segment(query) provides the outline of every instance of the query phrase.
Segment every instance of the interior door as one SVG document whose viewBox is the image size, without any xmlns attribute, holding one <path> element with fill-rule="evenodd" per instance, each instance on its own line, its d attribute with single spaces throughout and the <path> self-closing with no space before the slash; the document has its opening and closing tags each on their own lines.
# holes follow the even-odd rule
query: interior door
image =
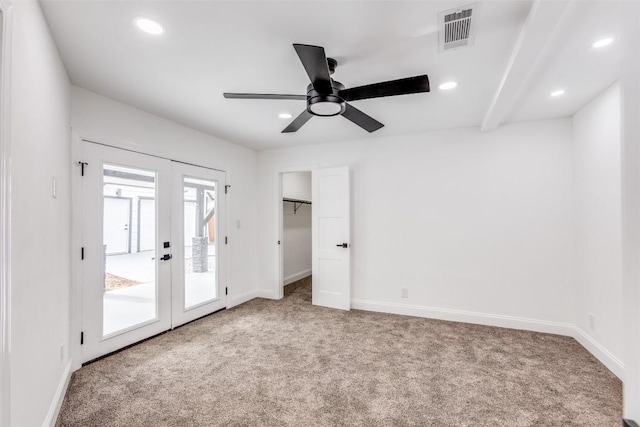
<svg viewBox="0 0 640 427">
<path fill-rule="evenodd" d="M 172 168 L 174 196 L 172 207 L 172 241 L 173 265 L 172 269 L 173 327 L 177 326 L 226 307 L 225 266 L 221 261 L 225 245 L 224 221 L 225 209 L 225 176 L 224 172 L 177 162 L 173 162 Z"/>
<path fill-rule="evenodd" d="M 82 328 L 83 334 L 82 357 L 84 362 L 116 350 L 171 328 L 171 266 L 165 256 L 169 251 L 163 243 L 170 241 L 171 161 L 84 141 L 81 146 L 84 175 L 82 179 L 82 259 L 81 270 L 83 295 L 82 302 Z M 112 203 L 104 200 L 121 199 L 136 200 L 141 198 L 154 201 L 147 204 L 149 221 L 145 226 L 152 235 L 145 238 L 152 243 L 150 250 L 119 254 L 109 251 L 111 212 Z M 131 205 L 139 206 L 137 200 Z"/>
<path fill-rule="evenodd" d="M 349 171 L 347 167 L 312 170 L 312 199 L 314 204 L 312 220 L 313 262 L 312 261 L 313 277 L 312 294 L 313 304 L 328 307 L 346 310 L 350 310 L 350 200 Z"/>
</svg>

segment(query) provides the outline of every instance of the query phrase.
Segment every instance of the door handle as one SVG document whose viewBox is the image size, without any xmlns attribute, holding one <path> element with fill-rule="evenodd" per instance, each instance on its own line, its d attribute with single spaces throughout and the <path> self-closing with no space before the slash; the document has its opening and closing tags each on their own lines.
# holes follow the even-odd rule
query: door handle
<svg viewBox="0 0 640 427">
<path fill-rule="evenodd" d="M 162 261 L 166 261 L 171 259 L 172 257 L 172 255 L 170 254 L 166 254 L 159 259 Z"/>
<path fill-rule="evenodd" d="M 336 245 L 337 247 L 348 248 L 348 243 L 341 243 L 343 244 L 338 244 Z"/>
</svg>

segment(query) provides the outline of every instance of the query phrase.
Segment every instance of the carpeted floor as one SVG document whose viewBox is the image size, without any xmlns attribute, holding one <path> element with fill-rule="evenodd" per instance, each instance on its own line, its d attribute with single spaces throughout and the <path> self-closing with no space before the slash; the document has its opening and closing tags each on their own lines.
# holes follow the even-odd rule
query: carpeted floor
<svg viewBox="0 0 640 427">
<path fill-rule="evenodd" d="M 309 293 L 311 292 L 312 276 L 309 276 L 289 284 L 284 287 L 284 297 L 288 297 L 301 287 L 309 287 Z M 311 303 L 311 299 L 309 299 L 308 303 Z"/>
<path fill-rule="evenodd" d="M 622 383 L 573 339 L 554 335 L 359 311 L 345 312 L 311 306 L 311 285 L 305 285 L 279 301 L 258 299 L 200 320 L 79 369 L 73 376 L 56 426 L 488 426 L 620 426 L 622 415 Z"/>
</svg>

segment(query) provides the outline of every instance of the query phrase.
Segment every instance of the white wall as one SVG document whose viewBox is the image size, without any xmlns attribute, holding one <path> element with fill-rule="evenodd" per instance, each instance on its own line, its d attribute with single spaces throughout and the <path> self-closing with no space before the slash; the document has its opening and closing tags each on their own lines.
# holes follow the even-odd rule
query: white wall
<svg viewBox="0 0 640 427">
<path fill-rule="evenodd" d="M 311 172 L 289 172 L 282 175 L 283 197 L 286 198 L 311 201 Z"/>
<path fill-rule="evenodd" d="M 621 34 L 620 38 L 622 55 L 621 89 L 622 107 L 622 233 L 623 259 L 623 297 L 625 354 L 624 358 L 625 366 L 623 390 L 624 417 L 640 423 L 640 309 L 640 235 L 640 122 L 638 118 L 640 114 L 640 53 L 640 2 L 627 2 L 621 10 L 620 22 Z"/>
<path fill-rule="evenodd" d="M 69 82 L 38 3 L 34 1 L 15 1 L 13 8 L 13 23 L 11 115 L 12 195 L 12 231 L 11 426 L 40 426 L 53 416 L 50 405 L 56 401 L 56 391 L 63 389 L 67 375 L 69 351 L 70 215 L 70 163 Z M 57 198 L 52 198 L 52 179 L 57 177 Z M 65 346 L 64 355 L 60 349 L 61 345 Z"/>
<path fill-rule="evenodd" d="M 571 119 L 505 125 L 492 133 L 481 133 L 475 128 L 461 129 L 390 138 L 374 138 L 336 144 L 326 144 L 260 152 L 258 156 L 260 211 L 260 288 L 275 295 L 275 257 L 277 234 L 274 226 L 278 200 L 273 177 L 277 169 L 315 163 L 323 167 L 347 165 L 352 174 L 352 296 L 358 307 L 537 329 L 557 331 L 573 320 L 571 305 Z M 409 299 L 401 299 L 401 288 L 409 289 Z"/>
<path fill-rule="evenodd" d="M 312 233 L 312 205 L 305 204 L 299 205 L 296 213 L 293 202 L 283 202 L 283 273 L 285 285 L 310 275 L 312 266 L 312 243 L 311 239 Z M 311 172 L 292 172 L 283 174 L 283 197 L 302 200 L 311 200 Z"/>
<path fill-rule="evenodd" d="M 109 143 L 116 143 L 135 150 L 226 171 L 226 182 L 231 186 L 227 199 L 227 232 L 230 248 L 230 262 L 227 276 L 231 303 L 235 304 L 255 296 L 257 277 L 256 248 L 257 232 L 256 171 L 256 152 L 189 128 L 83 89 L 71 86 L 71 123 L 75 132 L 83 136 L 91 136 Z"/>
<path fill-rule="evenodd" d="M 620 86 L 617 82 L 581 109 L 573 118 L 574 220 L 574 269 L 576 326 L 619 364 L 623 357 L 624 339 L 622 271 L 621 208 L 621 135 Z M 594 316 L 593 328 L 590 322 L 590 313 Z M 621 368 L 613 371 L 621 375 Z"/>
</svg>

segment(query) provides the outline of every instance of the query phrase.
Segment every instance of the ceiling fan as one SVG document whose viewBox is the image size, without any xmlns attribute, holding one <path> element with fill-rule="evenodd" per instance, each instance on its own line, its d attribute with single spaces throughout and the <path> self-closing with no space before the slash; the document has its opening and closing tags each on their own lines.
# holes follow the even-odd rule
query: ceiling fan
<svg viewBox="0 0 640 427">
<path fill-rule="evenodd" d="M 383 127 L 384 125 L 346 102 L 350 101 L 425 92 L 430 92 L 428 76 L 423 75 L 378 83 L 346 89 L 344 85 L 330 78 L 337 65 L 337 61 L 332 58 L 327 58 L 323 47 L 300 44 L 292 44 L 296 51 L 311 81 L 307 88 L 307 95 L 236 93 L 224 93 L 224 98 L 247 99 L 302 100 L 307 102 L 307 108 L 284 129 L 282 133 L 296 132 L 309 120 L 314 116 L 330 116 L 341 115 L 369 132 L 373 132 Z"/>
</svg>

